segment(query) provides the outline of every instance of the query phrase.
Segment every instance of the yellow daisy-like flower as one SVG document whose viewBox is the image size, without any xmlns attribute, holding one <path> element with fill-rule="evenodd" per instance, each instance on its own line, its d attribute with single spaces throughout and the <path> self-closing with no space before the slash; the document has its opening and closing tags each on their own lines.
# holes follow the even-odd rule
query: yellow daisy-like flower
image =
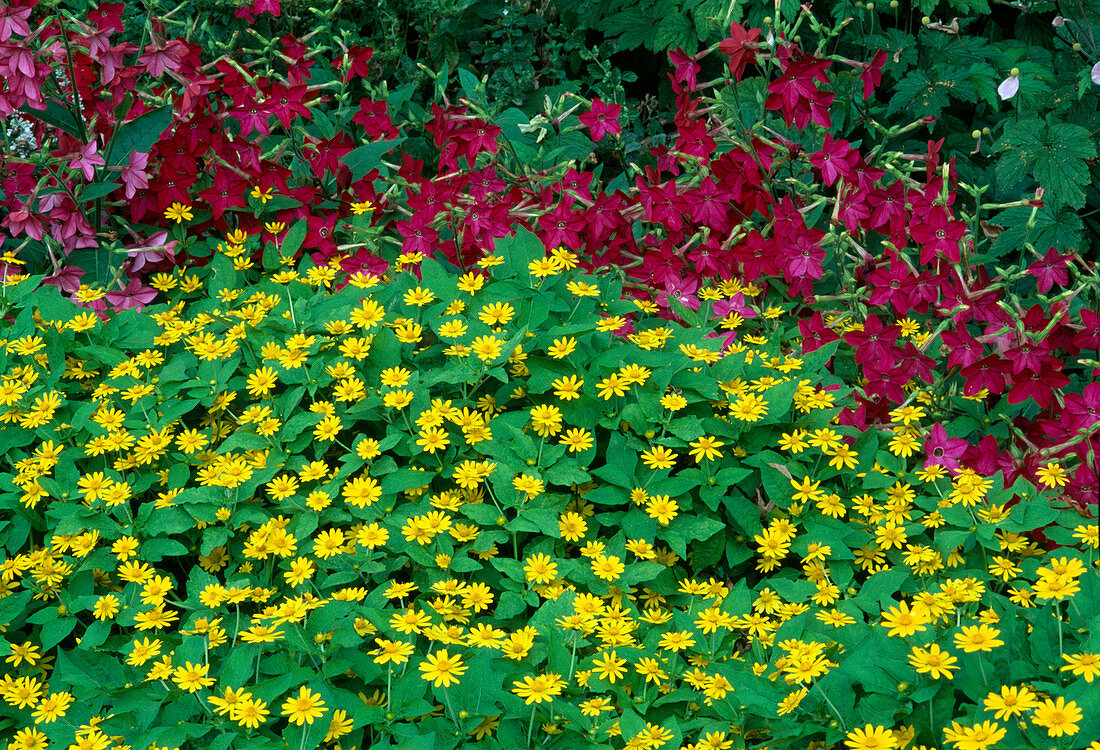
<svg viewBox="0 0 1100 750">
<path fill-rule="evenodd" d="M 1004 720 L 1021 715 L 1039 704 L 1036 694 L 1027 687 L 1003 686 L 999 693 L 991 692 L 985 698 L 983 704 L 986 711 L 993 711 L 995 719 Z"/>
<path fill-rule="evenodd" d="M 1100 654 L 1094 653 L 1079 653 L 1077 654 L 1063 654 L 1063 658 L 1068 664 L 1060 668 L 1060 671 L 1071 671 L 1074 676 L 1083 676 L 1089 684 L 1098 676 L 1100 676 Z"/>
<path fill-rule="evenodd" d="M 194 216 L 190 205 L 186 205 L 179 202 L 173 202 L 164 213 L 166 219 L 173 220 L 180 223 L 193 220 Z"/>
<path fill-rule="evenodd" d="M 626 674 L 626 660 L 617 656 L 616 651 L 606 651 L 592 663 L 595 668 L 599 677 L 613 684 L 620 678 Z"/>
<path fill-rule="evenodd" d="M 896 750 L 898 744 L 894 733 L 882 726 L 875 726 L 868 724 L 861 728 L 857 728 L 847 734 L 844 745 L 850 750 Z"/>
<path fill-rule="evenodd" d="M 528 557 L 525 562 L 524 571 L 526 580 L 540 585 L 549 583 L 557 577 L 557 564 L 547 555 L 543 553 L 537 553 Z"/>
<path fill-rule="evenodd" d="M 560 674 L 548 673 L 537 677 L 525 676 L 522 681 L 513 681 L 514 687 L 511 691 L 519 697 L 525 699 L 526 705 L 552 701 L 554 697 L 560 695 L 566 684 L 564 680 L 560 680 Z"/>
<path fill-rule="evenodd" d="M 464 664 L 461 656 L 449 654 L 446 649 L 441 649 L 433 654 L 429 654 L 426 660 L 420 663 L 419 669 L 422 673 L 422 679 L 431 682 L 436 687 L 447 687 L 460 682 L 460 677 L 468 670 L 468 666 Z"/>
<path fill-rule="evenodd" d="M 990 652 L 996 647 L 1003 645 L 1003 641 L 999 640 L 1000 631 L 985 624 L 975 626 L 963 626 L 962 631 L 954 636 L 954 644 L 966 653 L 983 652 Z"/>
<path fill-rule="evenodd" d="M 651 469 L 656 470 L 672 468 L 675 464 L 678 455 L 669 448 L 662 446 L 656 446 L 641 453 L 640 457 L 645 465 Z"/>
<path fill-rule="evenodd" d="M 560 439 L 559 443 L 566 446 L 570 453 L 582 452 L 591 448 L 594 443 L 592 433 L 580 428 L 575 429 L 567 429 L 565 435 Z"/>
<path fill-rule="evenodd" d="M 946 651 L 942 650 L 938 644 L 933 643 L 928 648 L 912 647 L 909 663 L 921 674 L 928 674 L 934 679 L 944 678 L 951 679 L 953 675 L 952 670 L 958 670 L 957 658 Z"/>
<path fill-rule="evenodd" d="M 1050 737 L 1057 737 L 1073 735 L 1078 732 L 1078 724 L 1082 718 L 1082 711 L 1074 701 L 1067 701 L 1060 695 L 1057 700 L 1045 699 L 1042 704 L 1035 708 L 1031 718 L 1032 723 L 1046 729 Z"/>
<path fill-rule="evenodd" d="M 325 702 L 321 699 L 321 695 L 313 692 L 303 685 L 297 695 L 287 698 L 282 705 L 282 715 L 287 717 L 288 721 L 299 726 L 312 723 L 326 712 Z"/>
</svg>

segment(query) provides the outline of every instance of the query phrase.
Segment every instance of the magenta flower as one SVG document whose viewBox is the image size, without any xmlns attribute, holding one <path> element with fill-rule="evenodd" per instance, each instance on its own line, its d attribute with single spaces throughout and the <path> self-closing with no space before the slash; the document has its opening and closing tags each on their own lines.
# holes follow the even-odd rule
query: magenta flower
<svg viewBox="0 0 1100 750">
<path fill-rule="evenodd" d="M 96 166 L 102 166 L 106 164 L 104 158 L 97 153 L 98 146 L 95 140 L 89 143 L 80 149 L 67 166 L 72 169 L 80 169 L 87 181 L 92 181 L 94 176 Z"/>
<path fill-rule="evenodd" d="M 596 98 L 592 103 L 590 111 L 579 116 L 580 123 L 591 130 L 591 137 L 593 141 L 600 141 L 607 133 L 616 134 L 621 132 L 621 126 L 617 119 L 621 111 L 621 106 L 616 104 L 607 104 Z"/>
<path fill-rule="evenodd" d="M 931 429 L 925 444 L 926 459 L 923 465 L 924 470 L 934 465 L 942 465 L 951 472 L 959 468 L 959 462 L 969 445 L 965 439 L 955 438 L 948 438 L 946 431 L 941 423 L 936 423 Z"/>
<path fill-rule="evenodd" d="M 1055 248 L 1051 247 L 1042 259 L 1031 264 L 1027 269 L 1029 274 L 1033 275 L 1038 281 L 1038 292 L 1047 293 L 1054 285 L 1065 286 L 1068 282 L 1068 276 L 1066 258 L 1069 256 L 1061 256 Z"/>
<path fill-rule="evenodd" d="M 105 296 L 105 301 L 117 310 L 134 308 L 140 310 L 154 300 L 157 293 L 155 289 L 143 286 L 138 279 L 132 278 L 122 290 L 107 292 Z"/>
</svg>

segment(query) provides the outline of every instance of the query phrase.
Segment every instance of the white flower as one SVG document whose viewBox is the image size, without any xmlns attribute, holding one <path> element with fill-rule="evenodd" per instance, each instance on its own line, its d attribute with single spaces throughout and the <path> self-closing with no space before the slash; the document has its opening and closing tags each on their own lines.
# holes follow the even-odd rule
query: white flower
<svg viewBox="0 0 1100 750">
<path fill-rule="evenodd" d="M 1012 74 L 999 85 L 997 91 L 1002 100 L 1007 100 L 1012 98 L 1018 93 L 1020 85 L 1018 75 Z"/>
</svg>

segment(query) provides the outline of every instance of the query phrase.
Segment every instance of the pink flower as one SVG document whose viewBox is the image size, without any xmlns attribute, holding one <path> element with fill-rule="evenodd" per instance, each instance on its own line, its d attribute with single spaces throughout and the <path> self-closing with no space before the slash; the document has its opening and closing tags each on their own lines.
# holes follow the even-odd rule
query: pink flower
<svg viewBox="0 0 1100 750">
<path fill-rule="evenodd" d="M 31 214 L 30 208 L 24 204 L 15 210 L 10 211 L 6 217 L 0 221 L 0 226 L 6 227 L 14 239 L 24 234 L 36 240 L 41 241 L 43 237 L 42 225 L 38 218 Z"/>
<path fill-rule="evenodd" d="M 926 459 L 923 465 L 924 470 L 934 465 L 942 465 L 951 472 L 959 467 L 959 462 L 969 445 L 965 439 L 955 438 L 948 438 L 946 431 L 941 423 L 936 423 L 931 429 L 925 444 Z"/>
<path fill-rule="evenodd" d="M 104 299 L 117 310 L 121 310 L 133 308 L 140 310 L 154 300 L 157 293 L 155 289 L 143 286 L 138 279 L 132 278 L 122 290 L 107 292 Z"/>
<path fill-rule="evenodd" d="M 130 153 L 128 165 L 121 172 L 121 178 L 125 186 L 125 195 L 126 199 L 132 199 L 138 190 L 149 188 L 148 174 L 144 171 L 147 167 L 149 153 L 135 151 Z"/>
<path fill-rule="evenodd" d="M 580 123 L 590 129 L 592 140 L 597 142 L 603 138 L 606 133 L 616 134 L 621 132 L 621 126 L 617 119 L 621 111 L 621 106 L 616 104 L 607 104 L 596 98 L 592 103 L 590 111 L 579 116 Z"/>
<path fill-rule="evenodd" d="M 137 273 L 164 261 L 173 262 L 175 258 L 175 248 L 178 242 L 174 240 L 167 242 L 168 232 L 160 232 L 148 238 L 144 243 L 128 248 L 127 254 L 130 259 L 129 272 Z"/>
<path fill-rule="evenodd" d="M 156 78 L 161 76 L 166 70 L 178 71 L 182 66 L 181 54 L 186 50 L 182 40 L 174 39 L 165 42 L 163 46 L 152 44 L 147 45 L 144 52 L 138 59 L 138 63 L 143 65 L 150 76 Z"/>
<path fill-rule="evenodd" d="M 30 36 L 30 28 L 27 22 L 32 10 L 31 6 L 21 7 L 12 7 L 5 5 L 0 7 L 0 42 L 7 42 L 13 33 L 23 36 Z"/>
<path fill-rule="evenodd" d="M 105 165 L 105 159 L 97 154 L 98 147 L 96 141 L 94 140 L 82 148 L 74 158 L 69 162 L 67 166 L 72 169 L 80 169 L 88 182 L 92 181 L 95 173 L 95 166 L 101 166 Z"/>
</svg>

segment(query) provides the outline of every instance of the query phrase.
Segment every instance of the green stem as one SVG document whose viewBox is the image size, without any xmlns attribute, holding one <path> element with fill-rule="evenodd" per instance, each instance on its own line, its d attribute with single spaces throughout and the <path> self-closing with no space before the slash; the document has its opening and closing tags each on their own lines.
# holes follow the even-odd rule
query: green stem
<svg viewBox="0 0 1100 750">
<path fill-rule="evenodd" d="M 846 724 L 842 716 L 835 706 L 828 697 L 826 693 L 821 689 L 818 683 L 815 683 L 814 686 L 821 695 L 836 717 L 840 725 L 842 731 L 846 731 Z"/>
</svg>

